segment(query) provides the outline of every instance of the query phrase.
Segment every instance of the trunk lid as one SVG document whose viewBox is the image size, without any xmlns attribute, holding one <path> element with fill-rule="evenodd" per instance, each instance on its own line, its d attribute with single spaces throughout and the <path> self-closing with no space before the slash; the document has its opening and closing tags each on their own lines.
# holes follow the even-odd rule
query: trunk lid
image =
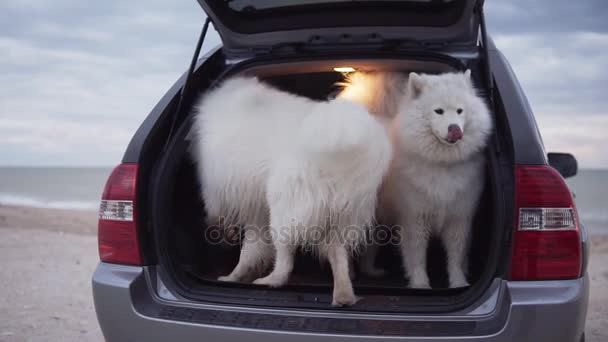
<svg viewBox="0 0 608 342">
<path fill-rule="evenodd" d="M 440 50 L 446 48 L 462 50 L 472 50 L 476 48 L 479 38 L 480 15 L 484 0 L 395 0 L 391 1 L 323 0 L 292 0 L 288 1 L 268 0 L 197 0 L 211 19 L 222 39 L 224 50 L 228 55 L 261 54 L 287 47 L 318 49 L 358 47 L 414 46 Z"/>
</svg>

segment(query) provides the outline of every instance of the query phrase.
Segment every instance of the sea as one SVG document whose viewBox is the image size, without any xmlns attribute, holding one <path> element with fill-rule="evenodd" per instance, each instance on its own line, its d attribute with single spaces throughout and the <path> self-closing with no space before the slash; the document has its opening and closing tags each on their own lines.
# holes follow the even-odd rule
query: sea
<svg viewBox="0 0 608 342">
<path fill-rule="evenodd" d="M 80 210 L 97 210 L 105 182 L 112 168 L 85 168 L 71 167 L 67 168 L 17 167 L 0 167 L 0 205 L 12 205 L 43 208 L 50 208 Z M 578 211 L 581 218 L 590 233 L 594 235 L 608 235 L 608 170 L 580 170 L 577 176 L 570 178 L 567 182 L 575 194 Z"/>
</svg>

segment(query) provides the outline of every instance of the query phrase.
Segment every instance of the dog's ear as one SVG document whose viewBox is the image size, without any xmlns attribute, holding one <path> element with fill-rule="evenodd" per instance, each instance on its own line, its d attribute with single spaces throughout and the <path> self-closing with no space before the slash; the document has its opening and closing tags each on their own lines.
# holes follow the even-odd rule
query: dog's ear
<svg viewBox="0 0 608 342">
<path fill-rule="evenodd" d="M 473 82 L 471 75 L 471 71 L 472 70 L 468 69 L 463 73 L 464 79 L 463 77 L 463 82 L 466 88 L 470 90 L 474 95 L 475 93 Z"/>
<path fill-rule="evenodd" d="M 412 98 L 417 98 L 420 94 L 425 86 L 425 82 L 423 78 L 418 74 L 414 72 L 409 73 L 408 84 L 408 92 Z"/>
</svg>

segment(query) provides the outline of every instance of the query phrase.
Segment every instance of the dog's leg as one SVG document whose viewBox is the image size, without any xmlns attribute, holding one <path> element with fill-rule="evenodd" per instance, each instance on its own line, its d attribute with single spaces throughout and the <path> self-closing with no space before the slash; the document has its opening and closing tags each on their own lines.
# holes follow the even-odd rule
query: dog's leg
<svg viewBox="0 0 608 342">
<path fill-rule="evenodd" d="M 351 280 L 349 273 L 350 256 L 344 246 L 340 244 L 332 244 L 327 246 L 327 255 L 332 271 L 334 285 L 332 305 L 337 306 L 351 305 L 356 303 L 357 299 L 354 293 Z"/>
<path fill-rule="evenodd" d="M 367 247 L 365 251 L 361 256 L 359 260 L 359 268 L 362 273 L 367 276 L 372 277 L 382 277 L 386 275 L 387 271 L 381 268 L 375 267 L 375 262 L 379 247 L 373 240 Z"/>
<path fill-rule="evenodd" d="M 470 227 L 470 220 L 464 219 L 456 220 L 448 221 L 447 225 L 442 232 L 442 239 L 446 250 L 447 260 L 447 268 L 449 279 L 449 287 L 452 288 L 469 286 L 465 275 L 466 271 L 468 247 L 469 243 Z"/>
<path fill-rule="evenodd" d="M 241 249 L 238 264 L 229 275 L 219 277 L 218 281 L 240 282 L 250 282 L 260 276 L 264 273 L 271 264 L 274 257 L 274 250 L 272 244 L 267 235 L 266 227 L 262 224 L 249 225 L 244 227 L 245 231 L 244 238 Z"/>
<path fill-rule="evenodd" d="M 401 227 L 401 250 L 405 272 L 409 279 L 409 288 L 430 288 L 428 275 L 426 268 L 426 258 L 430 229 L 419 223 L 406 221 L 406 225 Z"/>
<path fill-rule="evenodd" d="M 271 213 L 271 228 L 273 242 L 276 253 L 274 267 L 271 273 L 265 277 L 257 279 L 252 283 L 259 285 L 266 285 L 272 287 L 279 287 L 286 284 L 293 269 L 295 249 L 295 241 L 296 227 L 288 222 L 287 220 L 281 217 L 272 217 Z"/>
<path fill-rule="evenodd" d="M 265 277 L 257 279 L 252 283 L 259 285 L 266 285 L 272 287 L 279 287 L 286 284 L 293 269 L 295 248 L 289 243 L 275 243 L 276 255 L 275 260 L 275 264 L 272 272 Z"/>
</svg>

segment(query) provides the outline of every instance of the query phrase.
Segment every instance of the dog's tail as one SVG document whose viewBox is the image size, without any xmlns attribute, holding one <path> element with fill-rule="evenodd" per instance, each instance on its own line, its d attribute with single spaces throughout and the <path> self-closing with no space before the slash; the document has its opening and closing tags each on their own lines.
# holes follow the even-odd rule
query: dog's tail
<svg viewBox="0 0 608 342">
<path fill-rule="evenodd" d="M 336 98 L 346 99 L 363 105 L 373 114 L 381 117 L 390 118 L 394 117 L 397 113 L 399 103 L 404 96 L 407 84 L 407 78 L 404 74 L 393 72 L 354 72 L 346 76 L 345 82 L 341 82 L 337 84 L 343 88 Z"/>
<path fill-rule="evenodd" d="M 355 163 L 375 163 L 381 168 L 388 164 L 391 152 L 390 144 L 386 130 L 380 121 L 369 113 L 364 107 L 356 103 L 341 99 L 337 99 L 330 102 L 316 104 L 314 109 L 303 121 L 298 138 L 299 149 L 324 165 L 351 165 Z"/>
</svg>

